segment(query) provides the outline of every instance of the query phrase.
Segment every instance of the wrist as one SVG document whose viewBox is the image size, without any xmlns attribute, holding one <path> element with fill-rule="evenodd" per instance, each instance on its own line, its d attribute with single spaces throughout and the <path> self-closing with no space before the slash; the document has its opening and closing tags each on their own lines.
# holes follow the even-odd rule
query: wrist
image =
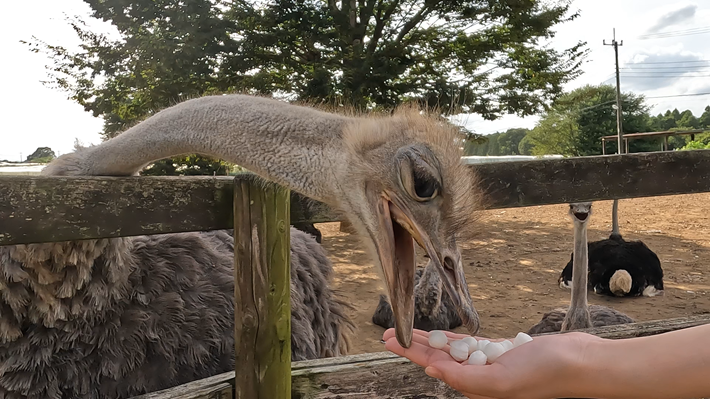
<svg viewBox="0 0 710 399">
<path fill-rule="evenodd" d="M 563 369 L 561 375 L 565 377 L 556 379 L 565 382 L 557 386 L 562 390 L 554 393 L 559 397 L 569 397 L 588 398 L 601 397 L 598 392 L 605 391 L 603 385 L 608 379 L 604 377 L 613 367 L 614 360 L 613 347 L 614 341 L 597 337 L 586 333 L 573 332 L 566 333 L 568 340 L 564 350 L 567 355 L 562 363 Z"/>
<path fill-rule="evenodd" d="M 573 372 L 577 379 L 579 394 L 584 395 L 583 397 L 606 397 L 610 390 L 610 382 L 612 386 L 611 393 L 620 388 L 613 382 L 618 375 L 619 365 L 618 359 L 620 359 L 618 352 L 620 349 L 616 340 L 595 337 L 585 340 L 580 355 L 575 362 Z"/>
</svg>

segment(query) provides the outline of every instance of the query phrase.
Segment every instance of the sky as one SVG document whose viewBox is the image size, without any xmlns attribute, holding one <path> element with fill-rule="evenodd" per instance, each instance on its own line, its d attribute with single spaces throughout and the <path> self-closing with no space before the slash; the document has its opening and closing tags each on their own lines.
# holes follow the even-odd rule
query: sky
<svg viewBox="0 0 710 399">
<path fill-rule="evenodd" d="M 584 74 L 564 87 L 569 90 L 588 84 L 614 83 L 614 52 L 612 46 L 603 46 L 603 40 L 610 42 L 615 27 L 617 40 L 624 42 L 619 48 L 619 59 L 622 70 L 621 89 L 653 97 L 672 96 L 710 92 L 710 62 L 697 62 L 710 59 L 710 24 L 710 0 L 671 2 L 664 0 L 574 0 L 571 8 L 580 10 L 581 16 L 573 21 L 560 25 L 549 45 L 560 50 L 571 47 L 579 40 L 587 41 L 590 54 L 583 68 Z M 85 145 L 99 143 L 103 121 L 84 111 L 81 106 L 68 99 L 66 93 L 45 86 L 40 82 L 48 77 L 45 67 L 49 62 L 45 55 L 33 53 L 19 40 L 31 40 L 33 36 L 49 43 L 75 50 L 80 42 L 64 19 L 65 14 L 88 17 L 91 9 L 81 0 L 25 0 L 4 2 L 0 16 L 0 48 L 3 54 L 0 66 L 4 96 L 0 96 L 0 116 L 5 123 L 0 128 L 0 158 L 18 162 L 40 146 L 48 146 L 60 154 L 72 151 L 76 139 Z M 539 116 L 522 118 L 511 115 L 492 121 L 485 121 L 475 115 L 458 116 L 457 121 L 475 132 L 488 134 L 517 127 L 533 128 Z M 710 96 L 687 96 L 664 98 L 651 98 L 647 100 L 654 114 L 676 107 L 681 110 L 690 109 L 697 117 L 710 102 Z"/>
</svg>

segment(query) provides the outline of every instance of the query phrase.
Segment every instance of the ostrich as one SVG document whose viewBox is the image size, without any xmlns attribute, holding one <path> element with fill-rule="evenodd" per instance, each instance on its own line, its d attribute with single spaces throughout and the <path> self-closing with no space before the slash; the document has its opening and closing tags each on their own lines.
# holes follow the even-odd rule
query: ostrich
<svg viewBox="0 0 710 399">
<path fill-rule="evenodd" d="M 230 230 L 211 231 L 0 247 L 0 263 L 3 273 L 0 280 L 0 396 L 7 399 L 72 398 L 124 398 L 166 388 L 234 369 L 234 322 L 233 237 Z M 347 334 L 355 328 L 343 312 L 346 306 L 327 288 L 333 269 L 322 247 L 309 235 L 291 228 L 291 276 L 292 359 L 301 360 L 340 355 L 347 350 Z"/>
<path fill-rule="evenodd" d="M 548 332 L 573 330 L 609 325 L 632 323 L 632 319 L 626 315 L 611 308 L 597 305 L 588 306 L 587 297 L 588 259 L 587 248 L 587 226 L 591 217 L 592 209 L 592 203 L 582 203 L 570 204 L 569 214 L 574 224 L 574 247 L 572 269 L 572 284 L 571 299 L 569 309 L 556 309 L 543 315 L 542 320 L 528 330 L 528 334 L 538 334 Z"/>
<path fill-rule="evenodd" d="M 338 115 L 266 98 L 235 94 L 200 97 L 183 102 L 159 112 L 121 134 L 97 146 L 61 156 L 45 168 L 46 172 L 61 175 L 88 175 L 129 176 L 151 162 L 178 154 L 195 153 L 236 163 L 259 175 L 339 210 L 345 215 L 369 250 L 383 276 L 392 303 L 397 341 L 404 347 L 410 347 L 413 328 L 414 308 L 415 242 L 425 250 L 443 278 L 443 284 L 467 329 L 473 334 L 479 330 L 479 319 L 466 284 L 457 240 L 470 226 L 481 198 L 474 189 L 475 177 L 461 161 L 460 132 L 456 128 L 434 118 L 428 118 L 415 109 L 401 109 L 391 115 L 376 117 Z"/>
<path fill-rule="evenodd" d="M 612 232 L 608 239 L 588 243 L 589 261 L 589 285 L 598 295 L 617 296 L 646 296 L 650 297 L 662 294 L 664 289 L 663 278 L 663 272 L 659 258 L 643 241 L 625 241 L 619 232 L 618 213 L 618 200 L 614 200 L 612 215 Z M 570 288 L 572 276 L 572 258 L 558 277 L 559 286 L 563 288 Z"/>
<path fill-rule="evenodd" d="M 462 323 L 456 312 L 449 296 L 444 290 L 442 293 L 442 280 L 430 260 L 425 267 L 417 270 L 415 278 L 415 305 L 414 328 L 427 331 L 436 330 L 449 330 L 459 327 Z M 379 303 L 372 317 L 372 323 L 387 329 L 395 326 L 391 307 L 385 295 L 380 295 Z"/>
<path fill-rule="evenodd" d="M 407 348 L 411 342 L 414 313 L 414 242 L 425 248 L 465 326 L 474 334 L 480 324 L 467 287 L 456 240 L 467 226 L 479 198 L 473 190 L 474 178 L 461 162 L 456 130 L 413 111 L 401 110 L 391 116 L 375 118 L 337 115 L 265 98 L 237 95 L 195 98 L 163 110 L 116 137 L 101 144 L 59 156 L 41 172 L 47 176 L 129 176 L 156 160 L 192 152 L 230 161 L 343 212 L 357 230 L 383 274 L 393 308 L 397 340 Z M 122 398 L 173 386 L 233 369 L 233 285 L 231 236 L 223 231 L 103 239 L 0 247 L 0 398 Z M 339 303 L 325 293 L 327 282 L 310 274 L 326 266 L 317 262 L 298 268 L 299 253 L 318 251 L 316 241 L 292 228 L 292 302 L 309 304 L 292 312 L 294 337 L 301 328 L 316 339 L 294 338 L 293 353 L 339 355 L 343 331 L 348 328 Z M 329 302 L 330 315 L 313 306 L 312 292 Z M 314 324 L 329 327 L 326 337 Z M 308 290 L 302 281 L 314 278 Z"/>
</svg>

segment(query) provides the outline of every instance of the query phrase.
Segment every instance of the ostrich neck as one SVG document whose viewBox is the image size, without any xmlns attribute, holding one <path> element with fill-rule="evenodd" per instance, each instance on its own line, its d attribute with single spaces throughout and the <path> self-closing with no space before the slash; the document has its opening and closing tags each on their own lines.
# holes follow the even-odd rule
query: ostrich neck
<svg viewBox="0 0 710 399">
<path fill-rule="evenodd" d="M 573 263 L 572 282 L 573 280 L 570 308 L 570 313 L 575 313 L 571 310 L 582 309 L 586 310 L 588 306 L 587 297 L 588 274 L 587 233 L 586 227 L 580 223 L 575 223 L 574 230 L 574 248 Z"/>
<path fill-rule="evenodd" d="M 335 190 L 337 164 L 343 161 L 342 128 L 351 119 L 270 99 L 238 95 L 204 97 L 184 102 L 160 112 L 116 137 L 97 146 L 88 148 L 82 157 L 81 169 L 85 174 L 119 176 L 132 175 L 148 164 L 158 160 L 179 155 L 194 153 L 221 159 L 244 167 L 262 177 L 290 188 L 314 199 L 333 204 L 332 194 Z"/>
<path fill-rule="evenodd" d="M 613 200 L 612 217 L 612 234 L 615 235 L 619 235 L 618 211 L 618 199 Z"/>
</svg>

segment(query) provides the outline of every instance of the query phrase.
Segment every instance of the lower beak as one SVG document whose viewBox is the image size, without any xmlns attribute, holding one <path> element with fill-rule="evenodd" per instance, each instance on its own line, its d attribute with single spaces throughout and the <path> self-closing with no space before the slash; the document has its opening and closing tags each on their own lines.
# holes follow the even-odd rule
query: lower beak
<svg viewBox="0 0 710 399">
<path fill-rule="evenodd" d="M 414 297 L 415 253 L 414 241 L 410 233 L 400 225 L 393 221 L 390 211 L 390 202 L 383 198 L 377 204 L 379 222 L 384 231 L 383 242 L 377 243 L 378 254 L 381 262 L 395 320 L 395 336 L 402 347 L 409 348 L 412 339 L 414 316 Z"/>
<path fill-rule="evenodd" d="M 405 211 L 387 198 L 382 197 L 378 204 L 378 218 L 385 232 L 384 240 L 377 245 L 385 277 L 395 321 L 395 334 L 400 345 L 406 348 L 410 346 L 413 332 L 414 312 L 414 278 L 416 266 L 415 261 L 415 241 L 425 250 L 443 278 L 443 284 L 455 307 L 460 318 L 471 335 L 477 333 L 480 325 L 478 315 L 473 306 L 457 248 L 455 259 L 447 256 L 442 260 L 440 252 L 436 250 L 429 237 L 412 219 Z"/>
</svg>

